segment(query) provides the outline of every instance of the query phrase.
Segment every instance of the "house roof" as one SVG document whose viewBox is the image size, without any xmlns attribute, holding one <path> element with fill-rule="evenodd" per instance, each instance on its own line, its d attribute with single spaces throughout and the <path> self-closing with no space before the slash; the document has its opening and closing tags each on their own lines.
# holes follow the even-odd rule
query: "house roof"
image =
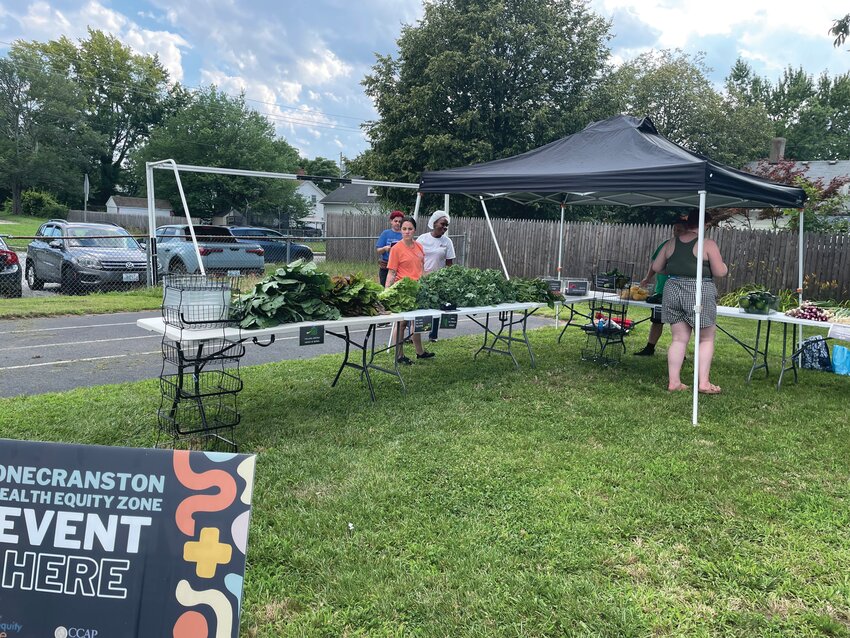
<svg viewBox="0 0 850 638">
<path fill-rule="evenodd" d="M 320 202 L 324 204 L 372 204 L 377 202 L 377 195 L 369 195 L 370 186 L 361 184 L 344 184 L 324 197 Z"/>
<path fill-rule="evenodd" d="M 825 160 L 821 161 L 793 161 L 794 169 L 803 171 L 806 178 L 811 181 L 822 180 L 825 184 L 829 184 L 834 178 L 850 178 L 850 160 Z M 759 167 L 764 165 L 764 161 L 760 162 L 751 162 L 745 165 L 746 170 L 751 171 L 756 171 Z"/>
<path fill-rule="evenodd" d="M 112 196 L 110 198 L 116 206 L 121 207 L 143 208 L 147 208 L 147 199 L 143 198 L 120 196 Z M 160 199 L 155 199 L 155 209 L 172 210 L 172 205 L 168 200 Z"/>
</svg>

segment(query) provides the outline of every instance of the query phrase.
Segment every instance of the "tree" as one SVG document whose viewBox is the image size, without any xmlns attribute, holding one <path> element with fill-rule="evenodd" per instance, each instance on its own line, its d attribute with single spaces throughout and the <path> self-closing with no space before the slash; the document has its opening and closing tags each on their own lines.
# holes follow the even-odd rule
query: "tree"
<svg viewBox="0 0 850 638">
<path fill-rule="evenodd" d="M 263 116 L 247 107 L 243 96 L 231 97 L 211 86 L 197 92 L 185 108 L 167 118 L 161 126 L 154 129 L 147 144 L 130 156 L 138 184 L 144 184 L 145 162 L 173 158 L 177 163 L 295 174 L 299 160 L 297 151 L 282 139 L 276 138 L 273 125 Z M 296 185 L 291 181 L 192 173 L 185 173 L 181 178 L 190 211 L 194 216 L 207 217 L 233 210 L 242 211 L 250 210 L 251 218 L 272 225 L 279 215 L 289 214 L 291 219 L 298 219 L 308 213 L 304 200 L 295 193 Z M 169 198 L 176 206 L 180 201 L 176 182 L 169 172 L 156 171 L 156 196 Z"/>
<path fill-rule="evenodd" d="M 524 152 L 579 129 L 587 123 L 587 105 L 606 58 L 609 23 L 587 9 L 584 2 L 571 0 L 437 0 L 424 4 L 424 17 L 414 26 L 404 25 L 398 43 L 398 57 L 379 55 L 371 73 L 363 80 L 366 93 L 373 99 L 380 118 L 366 125 L 372 152 L 369 163 L 377 178 L 413 182 L 424 169 L 441 169 L 481 162 Z"/>
<path fill-rule="evenodd" d="M 842 46 L 850 32 L 850 14 L 846 14 L 845 16 L 834 21 L 829 33 L 835 37 L 833 44 L 836 47 Z"/>
<path fill-rule="evenodd" d="M 782 160 L 775 164 L 771 164 L 766 161 L 760 161 L 751 172 L 756 175 L 776 182 L 799 187 L 805 191 L 807 198 L 802 209 L 804 213 L 804 230 L 812 232 L 828 232 L 836 230 L 832 218 L 846 209 L 848 197 L 841 193 L 842 187 L 850 182 L 850 178 L 842 177 L 835 177 L 827 183 L 820 179 L 812 180 L 805 178 L 805 170 L 792 160 Z M 765 209 L 757 210 L 736 208 L 721 210 L 721 216 L 714 217 L 718 221 L 743 212 L 748 223 L 754 219 L 771 219 L 774 229 L 779 229 L 779 220 L 789 216 L 788 228 L 795 231 L 799 228 L 799 209 Z"/>
<path fill-rule="evenodd" d="M 312 160 L 305 158 L 299 160 L 300 167 L 306 175 L 315 176 L 340 177 L 340 171 L 339 167 L 335 161 L 324 157 L 317 157 Z M 315 184 L 327 194 L 338 187 L 337 183 L 320 181 Z"/>
<path fill-rule="evenodd" d="M 727 81 L 727 85 L 744 101 L 751 104 L 763 104 L 772 123 L 772 135 L 786 138 L 786 156 L 802 160 L 824 160 L 846 158 L 850 153 L 850 73 L 831 78 L 825 73 L 816 79 L 801 69 L 786 68 L 775 84 L 766 79 L 755 76 L 747 65 L 739 59 Z"/>
<path fill-rule="evenodd" d="M 16 45 L 44 56 L 55 71 L 64 74 L 77 84 L 85 100 L 85 119 L 89 127 L 103 136 L 104 143 L 94 159 L 97 169 L 92 181 L 92 200 L 104 203 L 121 183 L 129 153 L 146 142 L 153 127 L 184 104 L 188 97 L 179 85 L 171 86 L 168 72 L 156 56 L 137 54 L 113 36 L 98 30 L 88 29 L 88 38 L 76 45 L 66 37 L 45 43 L 33 42 Z"/>
<path fill-rule="evenodd" d="M 764 155 L 772 132 L 771 124 L 763 107 L 753 101 L 732 81 L 728 81 L 725 95 L 716 90 L 708 78 L 710 70 L 705 64 L 702 54 L 691 56 L 678 50 L 664 50 L 644 54 L 624 64 L 605 79 L 602 91 L 611 103 L 612 112 L 625 112 L 638 116 L 649 115 L 661 134 L 692 151 L 703 154 L 723 163 L 738 166 Z M 736 78 L 746 70 L 738 68 Z"/>
<path fill-rule="evenodd" d="M 21 194 L 26 188 L 36 187 L 54 192 L 71 189 L 75 179 L 77 192 L 81 192 L 82 178 L 88 159 L 100 140 L 87 126 L 82 116 L 83 102 L 76 86 L 47 65 L 42 57 L 21 47 L 13 46 L 7 57 L 0 61 L 0 181 L 11 196 L 11 209 L 14 214 L 22 214 Z"/>
</svg>

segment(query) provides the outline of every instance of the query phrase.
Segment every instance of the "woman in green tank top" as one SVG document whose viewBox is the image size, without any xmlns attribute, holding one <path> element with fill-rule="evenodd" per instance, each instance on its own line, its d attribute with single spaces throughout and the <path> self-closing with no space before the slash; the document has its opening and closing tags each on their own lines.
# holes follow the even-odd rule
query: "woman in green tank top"
<svg viewBox="0 0 850 638">
<path fill-rule="evenodd" d="M 695 322 L 697 257 L 695 253 L 698 236 L 699 215 L 696 210 L 689 215 L 685 232 L 680 236 L 668 241 L 653 262 L 652 269 L 668 275 L 662 300 L 662 320 L 671 326 L 672 341 L 668 351 L 668 391 L 688 390 L 688 386 L 681 382 L 681 369 Z M 714 241 L 705 238 L 702 265 L 702 291 L 700 305 L 699 373 L 699 392 L 709 394 L 720 394 L 721 388 L 710 382 L 710 372 L 714 349 L 717 292 L 712 278 L 726 276 L 728 270 Z"/>
</svg>

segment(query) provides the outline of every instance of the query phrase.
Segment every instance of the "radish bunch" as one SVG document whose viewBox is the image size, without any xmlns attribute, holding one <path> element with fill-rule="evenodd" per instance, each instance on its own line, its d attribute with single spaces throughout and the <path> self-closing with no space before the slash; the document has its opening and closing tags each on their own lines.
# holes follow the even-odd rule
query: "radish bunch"
<svg viewBox="0 0 850 638">
<path fill-rule="evenodd" d="M 792 317 L 814 321 L 829 322 L 833 316 L 832 312 L 811 302 L 805 301 L 797 308 L 788 310 L 785 314 Z"/>
</svg>

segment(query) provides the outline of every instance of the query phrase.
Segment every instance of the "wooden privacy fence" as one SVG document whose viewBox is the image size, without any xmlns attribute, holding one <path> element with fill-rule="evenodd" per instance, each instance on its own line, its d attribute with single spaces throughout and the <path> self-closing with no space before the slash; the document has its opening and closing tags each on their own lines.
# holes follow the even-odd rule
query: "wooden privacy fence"
<svg viewBox="0 0 850 638">
<path fill-rule="evenodd" d="M 132 232 L 137 231 L 148 233 L 148 216 L 144 215 L 121 213 L 121 214 L 105 212 L 74 210 L 69 210 L 66 220 L 76 222 L 103 223 L 115 223 Z M 156 226 L 185 223 L 185 216 L 161 216 L 156 216 Z M 199 224 L 200 220 L 192 218 L 194 224 Z"/>
<path fill-rule="evenodd" d="M 772 290 L 785 289 L 796 290 L 798 281 L 798 237 L 797 232 L 711 228 L 706 235 L 715 240 L 729 268 L 729 276 L 716 281 L 721 294 L 748 284 L 760 284 Z M 590 222 L 565 223 L 562 276 L 588 278 L 608 260 L 634 263 L 634 277 L 640 279 L 646 274 L 651 254 L 660 243 L 671 236 L 671 227 L 640 224 L 610 224 Z M 558 244 L 558 221 L 544 220 L 493 219 L 493 227 L 510 274 L 525 277 L 553 276 L 557 274 Z M 804 297 L 814 299 L 850 299 L 850 236 L 805 233 Z M 330 214 L 327 219 L 327 260 L 375 262 L 374 240 L 388 225 L 385 216 Z M 454 242 L 465 265 L 478 268 L 501 268 L 485 219 L 456 217 L 451 220 L 450 235 L 465 237 L 461 251 L 457 237 Z M 422 216 L 417 233 L 427 232 L 426 217 Z"/>
</svg>

